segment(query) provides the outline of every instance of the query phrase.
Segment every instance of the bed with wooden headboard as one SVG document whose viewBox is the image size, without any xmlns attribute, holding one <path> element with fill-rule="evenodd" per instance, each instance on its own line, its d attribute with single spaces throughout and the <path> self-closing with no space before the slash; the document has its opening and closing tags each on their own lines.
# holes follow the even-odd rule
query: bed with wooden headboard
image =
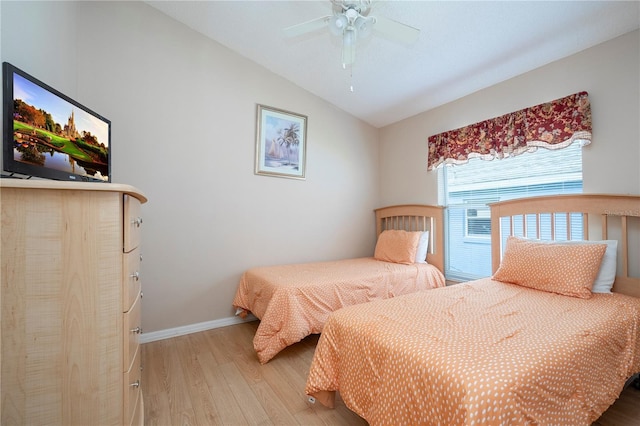
<svg viewBox="0 0 640 426">
<path fill-rule="evenodd" d="M 640 196 L 583 194 L 504 201 L 491 205 L 493 275 L 479 280 L 342 309 L 329 316 L 317 346 L 304 392 L 331 408 L 337 390 L 348 407 L 372 424 L 557 424 L 590 425 L 615 401 L 629 378 L 640 371 L 640 217 Z"/>
<path fill-rule="evenodd" d="M 512 235 L 540 239 L 545 227 L 549 230 L 547 238 L 554 240 L 607 240 L 614 237 L 618 242 L 618 260 L 613 291 L 633 296 L 640 297 L 640 274 L 638 262 L 640 258 L 640 197 L 629 195 L 590 194 L 533 197 L 525 199 L 505 201 L 491 205 L 492 228 L 501 230 L 492 234 L 492 269 L 494 273 L 499 267 L 506 237 Z M 572 224 L 577 216 L 582 220 L 581 233 L 572 233 Z M 630 267 L 635 267 L 635 276 L 630 275 Z M 556 234 L 555 229 L 561 226 L 563 232 Z"/>
<path fill-rule="evenodd" d="M 445 286 L 443 263 L 444 256 L 443 239 L 443 207 L 428 205 L 398 205 L 375 209 L 377 243 L 373 256 L 324 262 L 268 266 L 251 268 L 242 274 L 233 302 L 237 314 L 243 316 L 251 313 L 260 320 L 253 342 L 259 361 L 264 364 L 286 347 L 301 340 L 308 335 L 320 333 L 329 314 L 342 307 Z"/>
</svg>

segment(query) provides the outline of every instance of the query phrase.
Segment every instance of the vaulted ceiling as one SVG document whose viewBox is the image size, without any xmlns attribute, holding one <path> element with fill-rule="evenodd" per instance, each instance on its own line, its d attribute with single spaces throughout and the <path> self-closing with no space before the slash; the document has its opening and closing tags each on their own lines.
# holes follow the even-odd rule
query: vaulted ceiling
<svg viewBox="0 0 640 426">
<path fill-rule="evenodd" d="M 373 1 L 370 14 L 385 17 L 421 29 L 417 41 L 407 44 L 391 41 L 375 31 L 365 39 L 358 40 L 355 63 L 352 68 L 343 69 L 341 58 L 341 38 L 324 28 L 293 38 L 285 37 L 283 28 L 331 14 L 332 6 L 329 0 L 317 1 L 146 1 L 149 5 L 357 117 L 377 127 L 382 127 L 446 103 L 634 30 L 640 28 L 640 1 Z"/>
</svg>

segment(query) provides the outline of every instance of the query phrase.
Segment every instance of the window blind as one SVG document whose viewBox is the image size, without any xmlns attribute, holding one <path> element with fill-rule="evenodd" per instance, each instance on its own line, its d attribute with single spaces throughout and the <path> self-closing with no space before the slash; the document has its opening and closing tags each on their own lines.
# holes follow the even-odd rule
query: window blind
<svg viewBox="0 0 640 426">
<path fill-rule="evenodd" d="M 488 203 L 517 198 L 558 194 L 582 193 L 582 161 L 581 144 L 574 143 L 568 147 L 558 150 L 537 149 L 537 151 L 499 160 L 485 161 L 476 158 L 463 165 L 447 166 L 439 169 L 439 202 L 447 207 L 446 213 L 445 260 L 445 274 L 449 279 L 460 280 L 474 279 L 491 275 L 490 221 Z"/>
</svg>

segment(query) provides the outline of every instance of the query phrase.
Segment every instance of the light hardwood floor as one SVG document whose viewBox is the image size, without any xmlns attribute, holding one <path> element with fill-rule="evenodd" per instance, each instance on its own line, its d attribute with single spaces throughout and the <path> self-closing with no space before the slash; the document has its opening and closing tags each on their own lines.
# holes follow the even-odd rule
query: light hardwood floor
<svg viewBox="0 0 640 426">
<path fill-rule="evenodd" d="M 365 421 L 349 410 L 338 397 L 336 410 L 327 409 L 318 403 L 314 405 L 308 402 L 304 394 L 304 386 L 318 336 L 310 336 L 297 344 L 287 348 L 265 365 L 260 366 L 251 343 L 259 322 L 255 321 L 144 344 L 142 348 L 143 364 L 143 387 L 145 406 L 145 425 L 177 426 L 184 425 L 367 425 Z M 618 400 L 594 425 L 603 426 L 640 426 L 640 391 L 629 386 Z"/>
</svg>

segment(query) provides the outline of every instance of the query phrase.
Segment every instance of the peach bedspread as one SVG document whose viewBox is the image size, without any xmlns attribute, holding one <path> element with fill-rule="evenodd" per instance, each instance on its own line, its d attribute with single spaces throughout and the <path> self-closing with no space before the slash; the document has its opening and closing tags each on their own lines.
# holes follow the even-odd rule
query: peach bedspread
<svg viewBox="0 0 640 426">
<path fill-rule="evenodd" d="M 251 312 L 261 320 L 253 341 L 260 363 L 266 363 L 284 348 L 301 340 L 308 335 L 320 333 L 330 313 L 343 307 L 379 299 L 385 299 L 405 294 L 445 286 L 445 277 L 434 265 L 424 264 L 405 265 L 381 261 L 371 258 L 357 258 L 336 261 L 251 268 L 242 275 L 233 303 L 234 307 Z"/>
<path fill-rule="evenodd" d="M 488 278 L 469 283 L 343 309 L 330 316 L 321 335 L 310 370 L 305 392 L 331 407 L 337 389 L 347 406 L 373 425 L 474 425 L 533 424 L 590 425 L 616 400 L 628 377 L 640 371 L 640 299 L 618 294 L 595 294 L 589 299 L 579 299 L 497 282 Z"/>
</svg>

